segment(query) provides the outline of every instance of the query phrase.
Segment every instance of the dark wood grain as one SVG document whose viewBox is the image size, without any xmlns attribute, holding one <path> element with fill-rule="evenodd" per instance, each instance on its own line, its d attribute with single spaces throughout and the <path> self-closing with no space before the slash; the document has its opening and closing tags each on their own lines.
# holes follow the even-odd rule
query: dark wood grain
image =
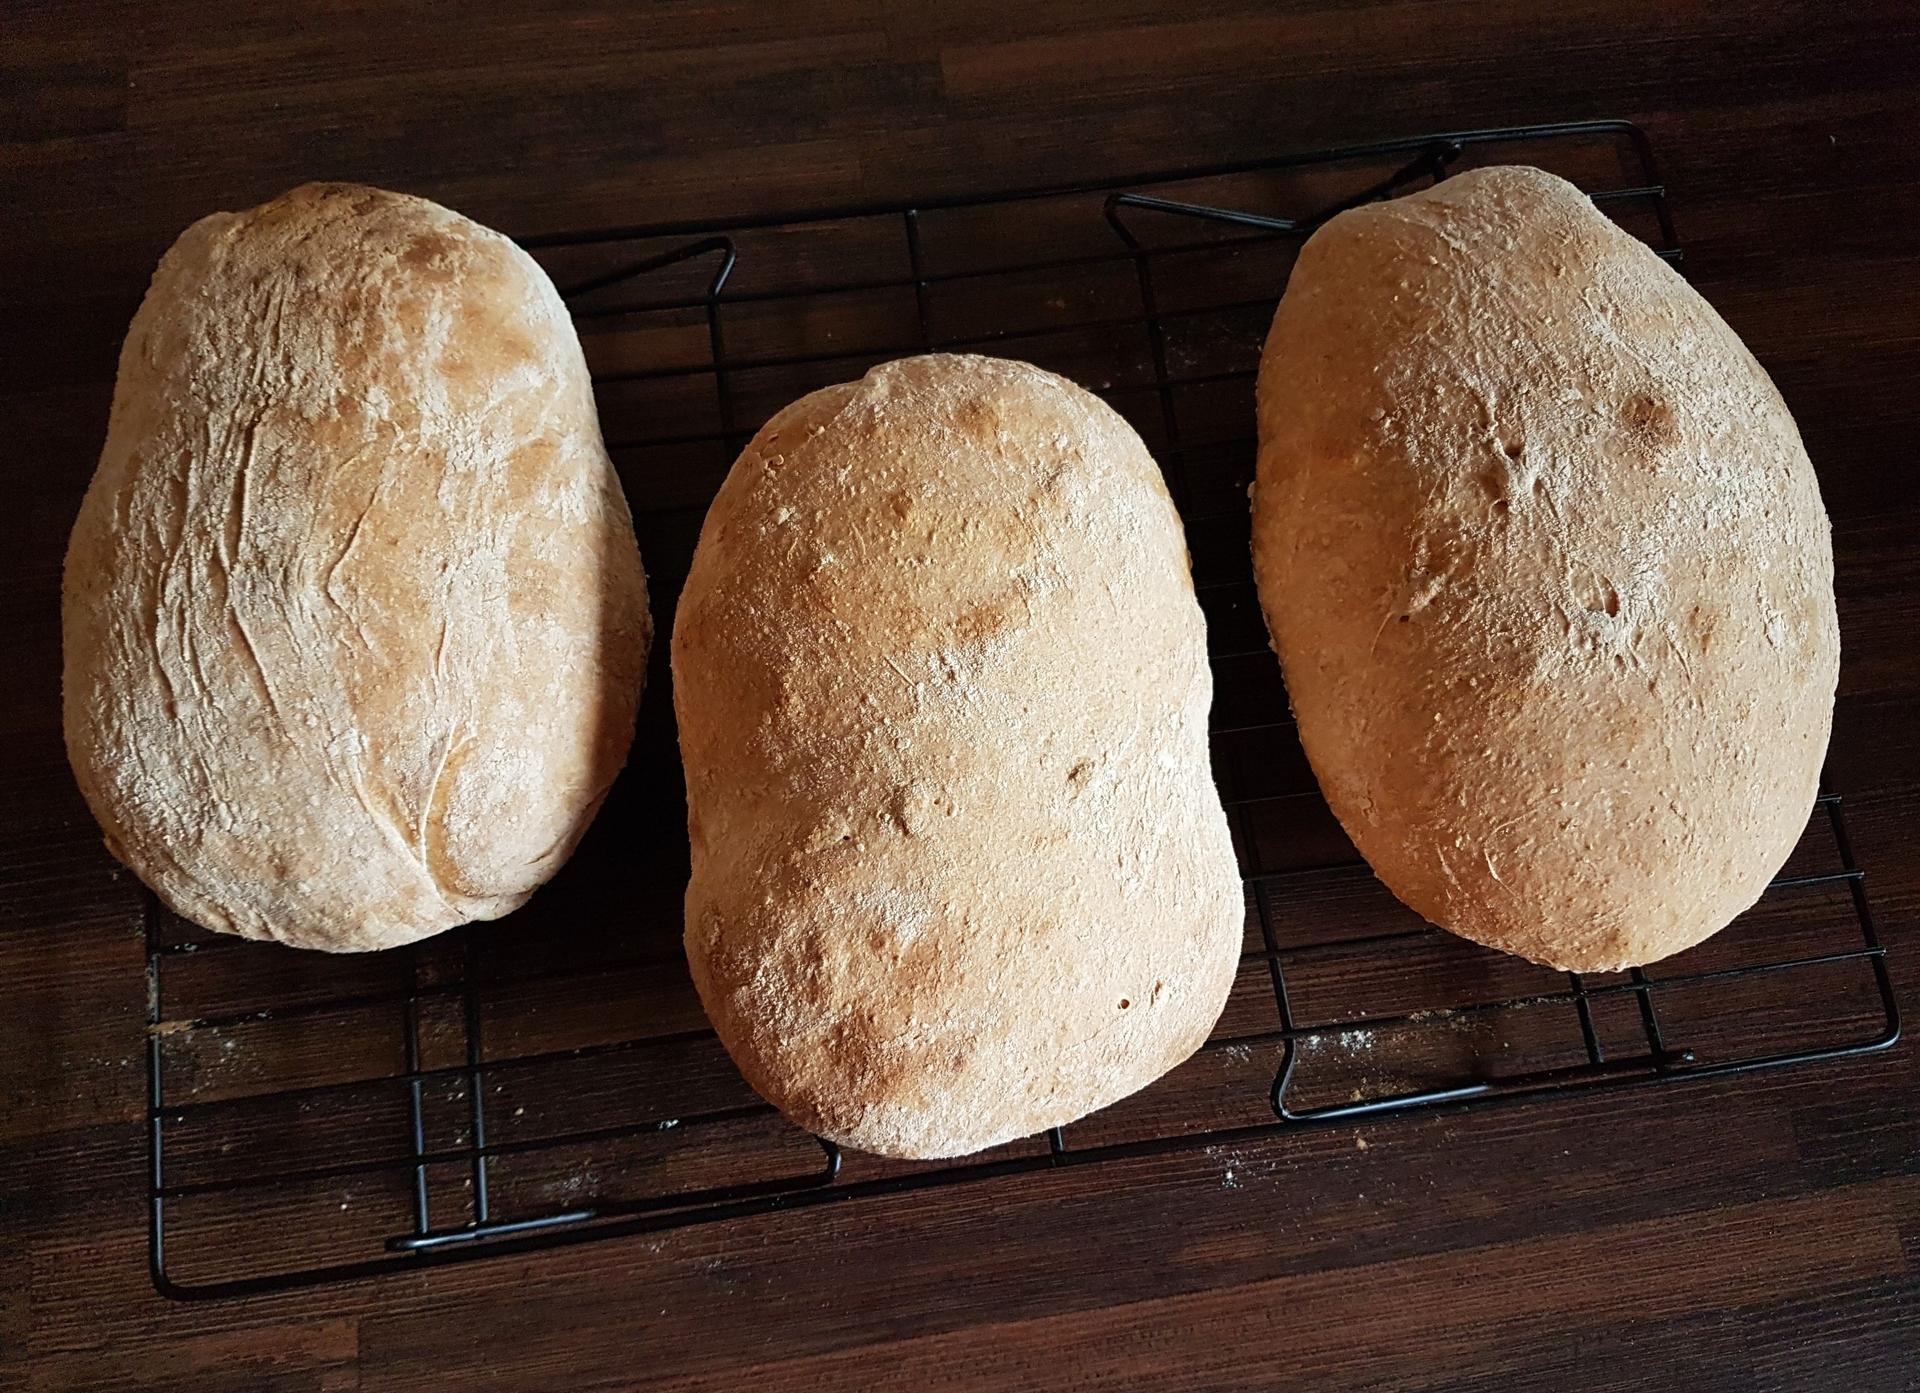
<svg viewBox="0 0 1920 1393">
<path fill-rule="evenodd" d="M 919 5 L 900 0 L 395 7 L 18 2 L 0 20 L 0 399 L 11 432 L 0 621 L 12 659 L 0 686 L 0 1390 L 243 1390 L 881 1388 L 1913 1389 L 1920 1386 L 1920 1094 L 1914 1049 L 1752 1078 L 1321 1129 L 1239 1147 L 671 1232 L 241 1302 L 183 1307 L 155 1296 L 145 1272 L 143 953 L 137 890 L 101 851 L 59 749 L 57 583 L 66 532 L 99 446 L 119 339 L 157 256 L 187 222 L 317 176 L 359 179 L 425 193 L 516 235 L 913 200 L 1258 157 L 1441 129 L 1617 115 L 1643 123 L 1660 149 L 1693 278 L 1773 372 L 1799 419 L 1834 518 L 1845 653 L 1832 763 L 1907 1001 L 1919 1000 L 1920 626 L 1920 391 L 1920 11 L 1905 3 L 1474 4 L 1459 0 Z M 687 1005 L 629 968 L 606 1028 L 679 1020 Z M 910 328 L 897 306 L 862 302 L 808 330 Z M 553 1023 L 506 996 L 496 1005 L 515 1048 L 539 1049 Z M 1349 1010 L 1361 984 L 1337 952 L 1326 960 L 1320 996 Z M 590 846 L 572 903 L 587 906 L 621 856 Z M 742 328 L 757 354 L 810 347 L 775 320 Z M 1355 901 L 1331 893 L 1294 909 L 1335 935 Z M 942 308 L 956 334 L 1006 307 L 960 300 Z M 251 983 L 298 994 L 301 970 L 265 961 Z M 1119 1134 L 1155 1125 L 1150 1098 L 1101 1122 Z M 981 241 L 957 218 L 944 244 L 961 265 Z M 776 1139 L 746 1136 L 739 1155 L 784 1165 Z M 594 1074 L 611 1116 L 627 1080 Z M 528 1090 L 520 1126 L 542 1127 L 540 1091 Z M 812 267 L 804 245 L 759 264 Z M 1451 972 L 1442 946 L 1418 970 Z M 209 1066 L 208 1088 L 245 1085 Z"/>
</svg>

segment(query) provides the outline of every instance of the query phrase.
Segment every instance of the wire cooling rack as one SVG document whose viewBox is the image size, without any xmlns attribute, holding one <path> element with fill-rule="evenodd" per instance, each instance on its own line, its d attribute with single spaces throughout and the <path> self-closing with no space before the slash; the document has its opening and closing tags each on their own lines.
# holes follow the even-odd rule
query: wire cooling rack
<svg viewBox="0 0 1920 1393">
<path fill-rule="evenodd" d="M 1475 947 L 1423 924 L 1373 881 L 1319 797 L 1295 736 L 1249 575 L 1246 490 L 1253 470 L 1252 381 L 1263 334 L 1300 242 L 1337 208 L 1418 187 L 1472 164 L 1525 161 L 1565 174 L 1671 262 L 1682 258 L 1646 138 L 1621 122 L 1465 133 L 1015 197 L 819 214 L 725 228 L 629 228 L 529 243 L 568 295 L 593 368 L 607 437 L 633 505 L 663 641 L 705 506 L 752 429 L 793 397 L 907 352 L 962 348 L 1024 358 L 1090 385 L 1134 423 L 1162 463 L 1186 523 L 1217 676 L 1212 750 L 1246 883 L 1247 934 L 1240 976 L 1214 1036 L 1195 1058 L 1149 1089 L 1088 1119 L 957 1163 L 901 1163 L 840 1151 L 790 1125 L 752 1095 L 725 1057 L 693 997 L 679 946 L 687 845 L 661 640 L 630 766 L 572 863 L 520 913 L 395 952 L 341 959 L 208 935 L 152 906 L 149 913 L 151 1271 L 158 1290 L 177 1299 L 234 1296 L 496 1254 L 1166 1152 L 1203 1153 L 1305 1124 L 1634 1082 L 1721 1075 L 1875 1050 L 1897 1039 L 1897 1007 L 1837 795 L 1820 797 L 1801 845 L 1756 908 L 1710 942 L 1644 972 L 1572 977 Z"/>
</svg>

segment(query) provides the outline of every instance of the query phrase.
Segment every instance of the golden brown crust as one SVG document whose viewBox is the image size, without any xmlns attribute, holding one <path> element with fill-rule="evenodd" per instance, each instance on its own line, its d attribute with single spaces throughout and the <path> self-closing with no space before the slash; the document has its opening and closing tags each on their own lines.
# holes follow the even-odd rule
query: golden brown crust
<svg viewBox="0 0 1920 1393">
<path fill-rule="evenodd" d="M 213 214 L 186 231 L 162 261 L 123 347 L 108 440 L 69 545 L 64 591 L 65 719 L 71 762 L 112 849 L 177 911 L 212 929 L 336 951 L 385 947 L 514 909 L 564 861 L 626 756 L 649 636 L 644 580 L 625 503 L 601 442 L 585 365 L 565 309 L 541 269 L 506 239 L 428 201 L 350 185 L 307 185 L 244 214 Z"/>
<path fill-rule="evenodd" d="M 1726 325 L 1684 281 L 1565 182 L 1532 169 L 1497 168 L 1460 175 L 1427 192 L 1341 214 L 1304 247 L 1262 357 L 1254 553 L 1263 604 L 1308 754 L 1335 813 L 1382 880 L 1413 909 L 1459 934 L 1566 970 L 1608 970 L 1655 960 L 1707 938 L 1755 900 L 1804 829 L 1829 734 L 1838 658 L 1829 527 L 1799 434 L 1772 384 Z"/>
<path fill-rule="evenodd" d="M 754 1086 L 802 1124 L 849 1145 L 900 1157 L 958 1155 L 1071 1120 L 1139 1088 L 1193 1052 L 1217 1018 L 1236 967 L 1244 909 L 1230 841 L 1209 771 L 1205 727 L 1212 686 L 1180 526 L 1157 470 L 1132 429 L 1093 396 L 1025 363 L 933 355 L 894 363 L 799 401 L 768 424 L 740 457 L 709 513 L 675 623 L 673 661 L 693 839 L 686 940 L 695 981 L 723 1040 Z"/>
</svg>

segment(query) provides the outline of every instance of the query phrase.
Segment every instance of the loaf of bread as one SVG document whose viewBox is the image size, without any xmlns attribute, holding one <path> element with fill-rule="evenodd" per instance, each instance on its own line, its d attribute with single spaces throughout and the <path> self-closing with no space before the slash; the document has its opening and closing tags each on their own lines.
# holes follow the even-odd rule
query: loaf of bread
<svg viewBox="0 0 1920 1393">
<path fill-rule="evenodd" d="M 795 402 L 766 425 L 738 459 L 708 515 L 675 621 L 672 658 L 693 844 L 685 939 L 694 979 L 719 1034 L 750 1083 L 802 1125 L 849 1146 L 902 1158 L 956 1156 L 1070 1121 L 1142 1087 L 1197 1049 L 1219 1014 L 1237 966 L 1245 909 L 1228 830 L 1210 775 L 1206 729 L 1212 682 L 1180 524 L 1155 464 L 1126 422 L 1092 395 L 1027 364 L 970 356 L 927 356 L 893 363 Z"/>
<path fill-rule="evenodd" d="M 334 951 L 384 948 L 516 908 L 566 860 L 626 757 L 650 638 L 645 586 L 629 514 L 599 435 L 590 382 L 568 314 L 542 270 L 508 240 L 438 205 L 365 187 L 311 184 L 245 213 L 210 215 L 187 230 L 163 259 L 122 350 L 107 443 L 70 541 L 64 584 L 64 712 L 69 758 L 111 850 L 179 913 L 209 929 Z"/>
<path fill-rule="evenodd" d="M 1564 970 L 1600 971 L 1647 963 L 1700 942 L 1754 902 L 1804 831 L 1827 743 L 1839 660 L 1829 528 L 1809 459 L 1777 390 L 1729 328 L 1679 276 L 1565 181 L 1528 168 L 1467 172 L 1422 193 L 1341 213 L 1304 246 L 1261 361 L 1254 553 L 1261 597 L 1306 750 L 1332 808 L 1377 875 L 1409 906 L 1450 931 Z"/>
</svg>

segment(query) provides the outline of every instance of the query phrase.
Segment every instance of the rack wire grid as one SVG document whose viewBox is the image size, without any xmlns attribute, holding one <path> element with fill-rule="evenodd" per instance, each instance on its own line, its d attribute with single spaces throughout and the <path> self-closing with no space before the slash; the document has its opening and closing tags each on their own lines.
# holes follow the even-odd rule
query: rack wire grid
<svg viewBox="0 0 1920 1393">
<path fill-rule="evenodd" d="M 1648 140 L 1629 124 L 1606 122 L 1460 133 L 1090 187 L 763 221 L 716 230 L 676 225 L 529 241 L 566 293 L 593 368 L 609 447 L 631 498 L 663 636 L 706 504 L 752 429 L 792 398 L 906 352 L 965 348 L 1022 357 L 1093 387 L 1137 427 L 1163 466 L 1186 523 L 1216 673 L 1213 756 L 1244 874 L 1249 918 L 1241 973 L 1214 1036 L 1193 1059 L 1145 1091 L 1083 1121 L 958 1162 L 906 1163 L 847 1153 L 792 1126 L 747 1090 L 700 1013 L 680 951 L 684 802 L 660 642 L 631 762 L 574 861 L 523 911 L 395 952 L 340 959 L 208 935 L 149 902 L 150 1263 L 156 1288 L 175 1299 L 229 1297 L 555 1245 L 1169 1152 L 1202 1152 L 1308 1124 L 1637 1082 L 1696 1079 L 1878 1050 L 1898 1038 L 1897 1006 L 1837 794 L 1821 795 L 1800 847 L 1756 907 L 1709 942 L 1645 972 L 1571 977 L 1465 943 L 1417 920 L 1373 880 L 1317 794 L 1262 627 L 1248 563 L 1253 378 L 1267 322 L 1303 237 L 1340 207 L 1417 188 L 1474 163 L 1528 162 L 1565 174 L 1672 263 L 1682 259 Z"/>
</svg>

